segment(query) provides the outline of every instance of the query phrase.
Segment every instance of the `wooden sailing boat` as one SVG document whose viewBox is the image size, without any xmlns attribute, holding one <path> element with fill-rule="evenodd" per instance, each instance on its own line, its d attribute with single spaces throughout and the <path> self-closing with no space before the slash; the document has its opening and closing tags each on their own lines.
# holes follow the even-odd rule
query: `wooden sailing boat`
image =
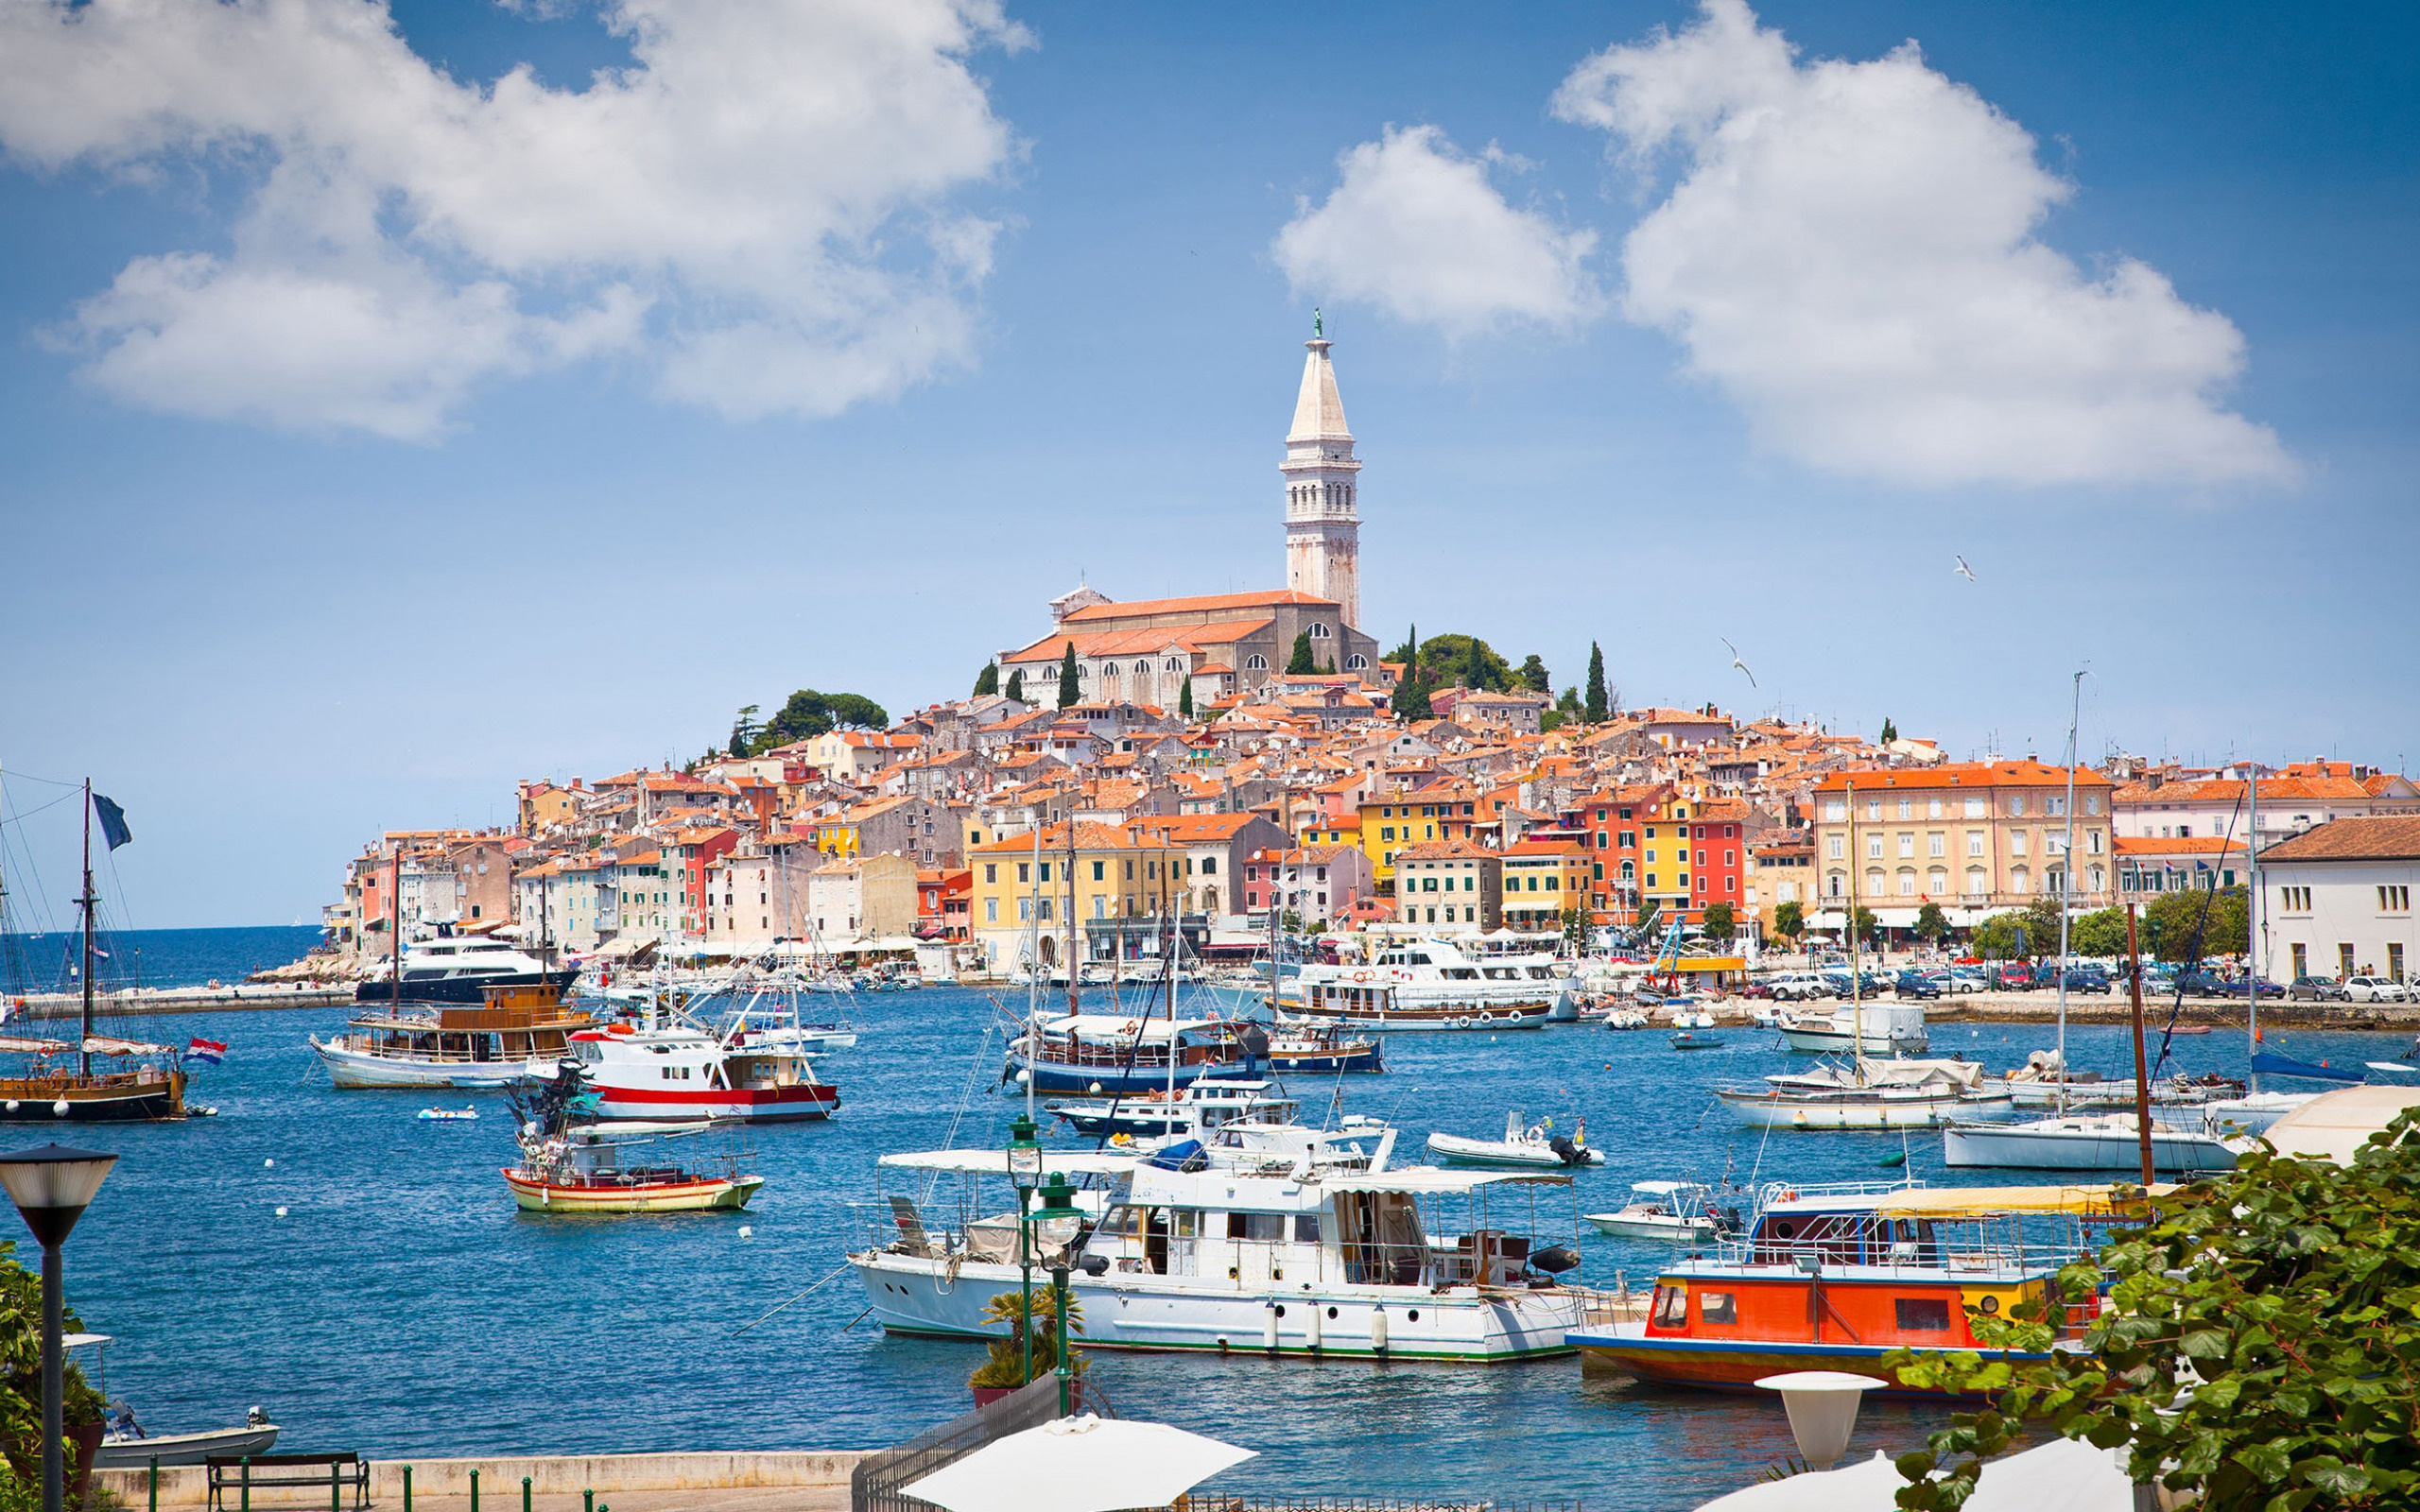
<svg viewBox="0 0 2420 1512">
<path fill-rule="evenodd" d="M 77 1043 L 28 1036 L 0 1036 L 0 1055 L 23 1057 L 13 1074 L 0 1075 L 0 1123 L 108 1123 L 165 1121 L 183 1118 L 186 1077 L 171 1047 L 94 1034 L 96 896 L 91 854 L 92 824 L 95 801 L 89 780 L 84 784 L 80 964 L 80 1033 Z M 112 850 L 129 838 L 112 804 L 108 836 Z M 127 1069 L 94 1071 L 95 1054 L 121 1064 Z"/>
</svg>

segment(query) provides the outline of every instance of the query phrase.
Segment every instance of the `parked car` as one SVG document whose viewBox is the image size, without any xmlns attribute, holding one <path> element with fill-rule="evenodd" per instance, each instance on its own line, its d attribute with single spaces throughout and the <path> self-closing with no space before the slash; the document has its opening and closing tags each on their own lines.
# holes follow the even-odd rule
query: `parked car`
<svg viewBox="0 0 2420 1512">
<path fill-rule="evenodd" d="M 2344 983 L 2344 996 L 2347 1001 L 2368 1003 L 2409 1001 L 2410 995 L 2405 983 L 2392 978 L 2374 976 L 2353 976 Z"/>
<path fill-rule="evenodd" d="M 2096 968 L 2072 966 L 2065 971 L 2066 991 L 2108 994 L 2113 988 L 2108 976 Z M 2035 972 L 2036 986 L 2045 988 L 2054 988 L 2060 984 L 2061 972 L 2057 963 L 2043 963 Z"/>
<path fill-rule="evenodd" d="M 2031 991 L 2035 985 L 2031 968 L 2023 962 L 2005 962 L 1992 969 L 1988 976 L 1992 987 L 2000 991 Z"/>
<path fill-rule="evenodd" d="M 1789 971 L 1777 974 L 1769 981 L 1771 995 L 1777 1001 L 1792 1002 L 1816 1000 L 1833 995 L 1831 985 L 1821 974 L 1810 971 Z"/>
<path fill-rule="evenodd" d="M 1910 970 L 1899 972 L 1893 980 L 1893 993 L 1899 997 L 1922 999 L 1941 999 L 1944 995 L 1943 986 L 1927 974 Z"/>
<path fill-rule="evenodd" d="M 2294 978 L 2288 990 L 2288 996 L 2296 1001 L 2344 1001 L 2348 999 L 2347 986 L 2334 978 L 2302 975 Z"/>
<path fill-rule="evenodd" d="M 2248 978 L 2227 979 L 2207 971 L 2199 970 L 2183 973 L 2178 979 L 2186 994 L 2195 996 L 2250 997 L 2256 989 L 2259 997 L 2283 997 L 2286 989 L 2282 985 L 2265 981 L 2255 984 Z"/>
<path fill-rule="evenodd" d="M 1986 989 L 1986 980 L 1981 971 L 1964 967 L 1957 967 L 1937 974 L 1945 977 L 1945 987 L 1953 993 L 1979 993 Z"/>
</svg>

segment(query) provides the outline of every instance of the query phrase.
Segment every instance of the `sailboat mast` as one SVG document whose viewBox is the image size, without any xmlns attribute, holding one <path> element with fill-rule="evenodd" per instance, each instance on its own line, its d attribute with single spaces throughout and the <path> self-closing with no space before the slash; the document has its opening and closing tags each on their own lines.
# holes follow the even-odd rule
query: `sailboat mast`
<svg viewBox="0 0 2420 1512">
<path fill-rule="evenodd" d="M 2260 980 L 2256 949 L 2256 919 L 2259 892 L 2257 863 L 2257 760 L 2248 759 L 2246 766 L 2247 793 L 2247 874 L 2246 951 L 2251 969 L 2247 988 L 2248 1055 L 2256 1056 L 2260 1047 L 2257 1019 L 2257 991 Z M 2250 1073 L 2249 1091 L 2258 1091 L 2257 1073 Z"/>
<path fill-rule="evenodd" d="M 1028 959 L 1028 1014 L 1026 1032 L 1027 1071 L 1026 1077 L 1026 1116 L 1029 1125 L 1035 1120 L 1035 1071 L 1041 1052 L 1039 1008 L 1042 965 L 1040 954 L 1041 936 L 1039 874 L 1043 823 L 1046 811 L 1033 815 L 1031 875 L 1029 882 L 1030 945 Z"/>
<path fill-rule="evenodd" d="M 1065 849 L 1066 943 L 1064 953 L 1067 973 L 1067 1007 L 1071 1017 L 1080 1013 L 1080 978 L 1078 940 L 1076 869 L 1077 863 L 1074 807 L 1071 803 L 1066 822 L 1066 842 Z"/>
<path fill-rule="evenodd" d="M 1850 942 L 1849 959 L 1852 988 L 1852 1051 L 1858 1084 L 1863 1086 L 1867 1080 L 1862 1027 L 1861 972 L 1859 967 L 1858 915 L 1858 911 L 1860 860 L 1857 845 L 1856 794 L 1854 780 L 1846 782 L 1850 881 L 1847 927 Z"/>
<path fill-rule="evenodd" d="M 78 1043 L 80 1077 L 90 1078 L 90 1043 L 94 1018 L 95 897 L 91 852 L 92 787 L 88 777 L 83 785 L 82 876 L 81 992 L 81 1033 Z"/>
<path fill-rule="evenodd" d="M 390 938 L 390 1011 L 400 1005 L 400 963 L 403 945 L 401 937 L 400 863 L 401 844 L 397 842 L 390 850 L 390 885 L 388 900 L 389 908 Z"/>
<path fill-rule="evenodd" d="M 2081 682 L 2083 671 L 2074 673 L 2071 693 L 2071 716 L 2066 756 L 2066 826 L 2061 856 L 2060 940 L 2057 994 L 2058 1037 L 2057 1049 L 2059 1055 L 2057 1109 L 2063 1116 L 2066 1109 L 2067 1070 L 2066 1060 L 2066 1004 L 2072 886 L 2072 855 L 2074 791 Z"/>
</svg>

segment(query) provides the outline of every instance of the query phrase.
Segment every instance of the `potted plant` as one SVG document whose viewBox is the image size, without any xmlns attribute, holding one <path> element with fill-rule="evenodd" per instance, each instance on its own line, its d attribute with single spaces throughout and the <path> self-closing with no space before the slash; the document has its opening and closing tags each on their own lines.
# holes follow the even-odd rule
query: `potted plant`
<svg viewBox="0 0 2420 1512">
<path fill-rule="evenodd" d="M 1007 1334 L 990 1341 L 987 1360 L 969 1379 L 977 1407 L 988 1406 L 1016 1390 L 1055 1371 L 1059 1341 L 1056 1295 L 1044 1287 L 1031 1293 L 1033 1336 L 1031 1375 L 1026 1373 L 1020 1293 L 995 1295 L 983 1312 L 984 1320 L 1006 1325 Z M 1080 1393 L 1086 1364 L 1084 1357 L 1071 1346 L 1068 1359 L 1074 1392 Z M 1068 1297 L 1068 1319 L 1072 1334 L 1082 1333 L 1081 1303 Z"/>
</svg>

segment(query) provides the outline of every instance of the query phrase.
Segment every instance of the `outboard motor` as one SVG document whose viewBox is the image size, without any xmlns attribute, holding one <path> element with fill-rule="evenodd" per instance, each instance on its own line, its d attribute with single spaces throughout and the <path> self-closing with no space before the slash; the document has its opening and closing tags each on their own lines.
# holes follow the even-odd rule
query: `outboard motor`
<svg viewBox="0 0 2420 1512">
<path fill-rule="evenodd" d="M 1578 1167 L 1587 1164 L 1586 1152 L 1569 1137 L 1558 1134 L 1548 1140 L 1548 1147 L 1565 1166 Z"/>
<path fill-rule="evenodd" d="M 1080 1257 L 1077 1263 L 1085 1274 L 1097 1278 L 1103 1275 L 1108 1271 L 1111 1263 L 1109 1256 L 1087 1253 Z"/>
</svg>

